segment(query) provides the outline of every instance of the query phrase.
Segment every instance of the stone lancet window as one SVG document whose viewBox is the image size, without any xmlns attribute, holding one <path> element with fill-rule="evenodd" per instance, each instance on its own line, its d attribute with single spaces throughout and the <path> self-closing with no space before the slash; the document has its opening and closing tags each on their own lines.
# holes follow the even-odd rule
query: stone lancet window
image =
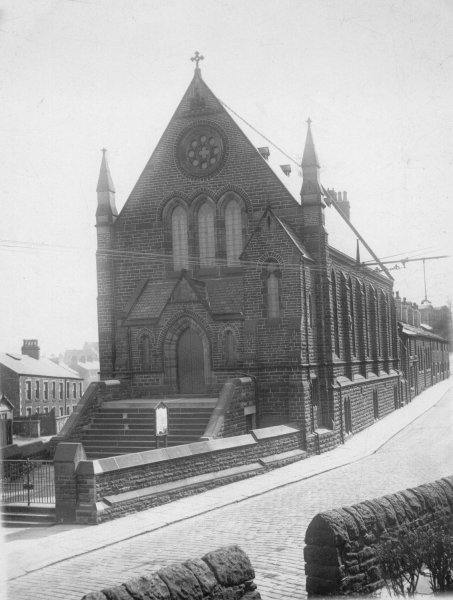
<svg viewBox="0 0 453 600">
<path fill-rule="evenodd" d="M 173 211 L 171 220 L 173 259 L 173 264 L 174 270 L 188 269 L 188 242 L 187 219 L 187 213 L 181 206 L 177 206 Z"/>
<path fill-rule="evenodd" d="M 368 304 L 368 299 L 366 286 L 364 283 L 363 291 L 363 295 L 364 317 L 365 343 L 365 352 L 367 357 L 370 356 L 369 330 Z"/>
<path fill-rule="evenodd" d="M 239 203 L 235 200 L 230 200 L 227 205 L 225 211 L 226 246 L 227 265 L 232 266 L 239 265 L 239 257 L 242 251 L 243 246 L 242 233 L 242 224 L 241 209 Z"/>
<path fill-rule="evenodd" d="M 394 355 L 394 348 L 393 329 L 392 325 L 393 321 L 393 299 L 390 295 L 386 297 L 387 307 L 388 325 L 387 323 L 388 330 L 389 350 L 389 354 L 392 358 Z"/>
<path fill-rule="evenodd" d="M 374 296 L 375 316 L 375 320 L 376 326 L 375 330 L 376 332 L 377 352 L 377 356 L 380 357 L 382 352 L 381 345 L 381 332 L 380 321 L 381 323 L 380 314 L 379 297 L 376 291 L 374 289 Z"/>
<path fill-rule="evenodd" d="M 335 347 L 335 353 L 339 358 L 340 354 L 340 349 L 339 328 L 338 313 L 338 309 L 337 288 L 336 277 L 334 272 L 332 272 L 332 293 L 333 315 L 334 341 Z"/>
<path fill-rule="evenodd" d="M 141 365 L 142 369 L 150 369 L 151 367 L 150 337 L 146 333 L 140 337 L 140 351 Z"/>
<path fill-rule="evenodd" d="M 351 402 L 349 397 L 347 397 L 344 401 L 344 413 L 345 433 L 347 434 L 351 434 L 352 432 L 352 421 Z"/>
<path fill-rule="evenodd" d="M 354 292 L 353 281 L 351 278 L 349 281 L 349 318 L 350 332 L 352 344 L 351 343 L 352 354 L 354 357 L 357 355 L 356 344 L 355 318 L 354 303 Z"/>
<path fill-rule="evenodd" d="M 236 366 L 236 347 L 234 335 L 231 330 L 226 330 L 224 337 L 225 366 L 232 367 Z"/>
<path fill-rule="evenodd" d="M 308 298 L 308 320 L 309 326 L 312 330 L 313 326 L 313 313 L 312 300 L 311 293 L 309 293 Z"/>
<path fill-rule="evenodd" d="M 203 204 L 198 212 L 198 225 L 199 247 L 200 266 L 213 266 L 215 263 L 215 249 L 214 226 L 214 210 L 212 206 L 207 203 Z"/>
<path fill-rule="evenodd" d="M 372 394 L 373 392 L 373 415 L 375 420 L 379 419 L 379 405 L 378 392 L 377 388 L 374 388 Z"/>
<path fill-rule="evenodd" d="M 275 318 L 280 316 L 279 281 L 281 274 L 278 263 L 275 259 L 270 259 L 264 264 L 266 283 L 267 309 L 267 318 Z"/>
</svg>

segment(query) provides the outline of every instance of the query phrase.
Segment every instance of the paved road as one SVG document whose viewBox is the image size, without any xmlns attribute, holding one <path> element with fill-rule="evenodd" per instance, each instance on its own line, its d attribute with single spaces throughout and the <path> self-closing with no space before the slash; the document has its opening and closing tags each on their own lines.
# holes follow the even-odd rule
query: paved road
<svg viewBox="0 0 453 600">
<path fill-rule="evenodd" d="M 227 544 L 239 543 L 250 556 L 257 574 L 256 582 L 264 600 L 273 598 L 293 600 L 306 597 L 303 558 L 304 535 L 309 522 L 317 512 L 339 506 L 351 504 L 453 474 L 453 389 L 439 403 L 394 437 L 375 454 L 354 463 L 235 504 L 169 526 L 45 568 L 18 578 L 9 582 L 9 600 L 52 599 L 80 600 L 84 593 L 120 583 L 127 579 L 191 557 L 199 557 L 208 551 Z M 56 537 L 45 539 L 42 543 L 58 543 Z"/>
</svg>

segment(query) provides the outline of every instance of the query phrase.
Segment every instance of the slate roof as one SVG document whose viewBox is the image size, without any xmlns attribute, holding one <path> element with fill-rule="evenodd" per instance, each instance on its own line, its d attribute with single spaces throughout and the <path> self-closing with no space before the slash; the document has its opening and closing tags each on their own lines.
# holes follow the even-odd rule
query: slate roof
<svg viewBox="0 0 453 600">
<path fill-rule="evenodd" d="M 244 297 L 242 277 L 228 277 L 224 279 L 210 279 L 206 281 L 208 293 L 208 299 L 213 313 L 221 314 L 224 313 L 238 313 L 244 311 Z"/>
<path fill-rule="evenodd" d="M 398 323 L 404 328 L 402 329 L 407 330 L 413 334 L 422 337 L 430 338 L 435 340 L 444 342 L 448 342 L 448 340 L 430 332 L 425 330 L 425 329 L 414 326 L 401 321 Z"/>
<path fill-rule="evenodd" d="M 227 108 L 228 113 L 245 135 L 256 148 L 265 146 L 269 147 L 270 153 L 268 159 L 262 158 L 296 202 L 300 205 L 301 201 L 300 194 L 303 182 L 301 168 L 297 165 L 291 162 L 291 172 L 289 176 L 284 173 L 281 166 L 290 162 L 288 157 L 272 145 L 263 137 L 240 119 Z M 337 212 L 333 205 L 329 206 L 326 201 L 325 218 L 325 225 L 329 236 L 328 241 L 330 247 L 339 251 L 355 260 L 356 254 L 357 236 Z M 371 261 L 376 262 L 362 244 L 360 244 L 360 258 L 361 262 Z M 371 269 L 376 268 L 372 265 Z M 301 145 L 303 140 L 301 136 Z"/>
<path fill-rule="evenodd" d="M 128 316 L 129 319 L 135 319 L 158 318 L 160 315 L 176 284 L 174 280 L 172 281 L 165 281 L 157 283 L 148 283 L 130 312 Z"/>
<path fill-rule="evenodd" d="M 280 218 L 276 215 L 273 215 L 280 224 L 284 230 L 301 253 L 303 255 L 308 258 L 310 257 L 304 246 L 290 226 L 286 223 Z"/>
<path fill-rule="evenodd" d="M 78 373 L 68 367 L 57 364 L 47 358 L 35 359 L 26 355 L 0 352 L 0 363 L 20 375 L 26 375 L 42 377 L 63 378 L 69 378 L 82 380 Z"/>
</svg>

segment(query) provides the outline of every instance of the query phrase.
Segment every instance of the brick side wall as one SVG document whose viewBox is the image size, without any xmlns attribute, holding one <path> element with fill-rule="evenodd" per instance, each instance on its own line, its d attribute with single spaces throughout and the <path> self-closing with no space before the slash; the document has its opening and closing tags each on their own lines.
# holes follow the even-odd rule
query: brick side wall
<svg viewBox="0 0 453 600">
<path fill-rule="evenodd" d="M 369 501 L 319 514 L 314 517 L 306 531 L 304 553 L 308 595 L 347 595 L 353 593 L 364 594 L 373 592 L 383 585 L 376 557 L 376 547 L 385 535 L 397 535 L 400 530 L 421 528 L 428 529 L 451 523 L 453 518 L 453 476 L 434 482 Z"/>
</svg>

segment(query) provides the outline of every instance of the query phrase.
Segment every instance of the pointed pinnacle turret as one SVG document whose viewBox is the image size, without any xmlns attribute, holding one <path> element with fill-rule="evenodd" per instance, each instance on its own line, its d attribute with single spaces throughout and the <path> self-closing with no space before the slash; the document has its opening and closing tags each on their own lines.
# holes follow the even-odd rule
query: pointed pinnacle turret
<svg viewBox="0 0 453 600">
<path fill-rule="evenodd" d="M 311 124 L 312 122 L 310 118 L 307 119 L 308 127 L 307 133 L 302 163 L 302 167 L 310 167 L 315 166 L 319 168 L 320 167 L 319 160 L 317 156 L 316 150 L 313 139 L 311 128 Z"/>
<path fill-rule="evenodd" d="M 115 188 L 111 176 L 106 156 L 106 148 L 102 149 L 103 155 L 98 182 L 96 190 L 98 202 L 96 214 L 96 221 L 97 227 L 113 224 L 117 218 L 118 214 L 115 203 Z"/>
<path fill-rule="evenodd" d="M 303 157 L 301 165 L 302 169 L 303 181 L 301 193 L 302 203 L 307 204 L 322 204 L 322 198 L 324 195 L 320 181 L 320 166 L 313 139 L 311 128 L 311 118 L 307 119 L 308 127 Z"/>
<path fill-rule="evenodd" d="M 106 155 L 107 150 L 104 148 L 102 149 L 103 155 L 98 182 L 96 190 L 98 192 L 111 192 L 115 193 L 115 188 L 111 176 L 107 160 Z"/>
</svg>

